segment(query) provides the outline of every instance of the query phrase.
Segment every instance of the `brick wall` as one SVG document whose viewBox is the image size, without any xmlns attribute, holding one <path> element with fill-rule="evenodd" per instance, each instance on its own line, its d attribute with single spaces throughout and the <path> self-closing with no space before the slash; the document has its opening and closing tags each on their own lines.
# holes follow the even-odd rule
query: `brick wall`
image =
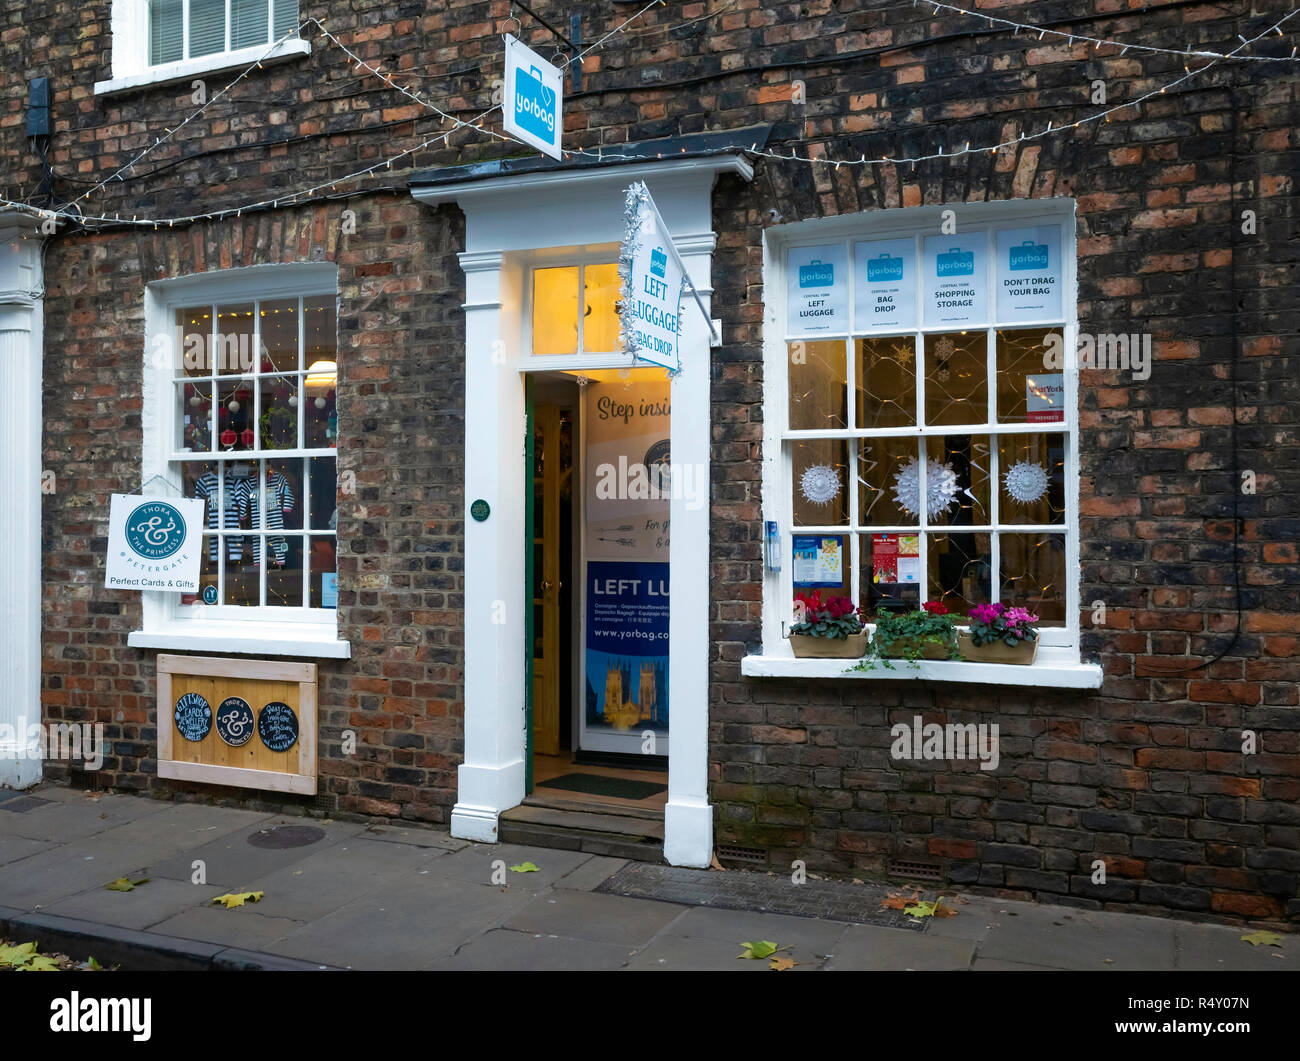
<svg viewBox="0 0 1300 1061">
<path fill-rule="evenodd" d="M 1296 298 L 1296 79 L 1288 68 L 1228 63 L 1113 119 L 992 153 L 862 170 L 760 160 L 753 184 L 724 179 L 715 192 L 715 305 L 728 341 L 715 355 L 711 765 L 719 838 L 847 872 L 882 868 L 889 857 L 937 859 L 953 880 L 1014 893 L 1221 915 L 1296 916 L 1300 864 L 1298 516 L 1290 483 L 1297 459 Z M 355 658 L 322 666 L 322 773 L 345 809 L 445 821 L 453 799 L 463 710 L 459 668 L 463 369 L 459 214 L 418 208 L 404 193 L 405 169 L 516 152 L 462 133 L 360 183 L 340 178 L 432 136 L 443 124 L 392 89 L 361 77 L 313 30 L 313 55 L 257 71 L 87 205 L 87 212 L 159 215 L 223 209 L 328 180 L 337 199 L 178 229 L 63 233 L 47 254 L 46 455 L 60 488 L 46 501 L 45 698 L 50 719 L 104 720 L 117 743 L 106 775 L 117 787 L 153 787 L 153 654 L 126 647 L 139 601 L 101 588 L 108 493 L 139 484 L 142 282 L 241 262 L 299 260 L 318 246 L 340 266 L 340 468 L 357 471 L 358 494 L 340 497 L 340 625 Z M 1157 364 L 1142 385 L 1085 372 L 1081 385 L 1083 602 L 1106 601 L 1108 625 L 1085 631 L 1085 652 L 1107 671 L 1101 694 L 870 683 L 816 684 L 741 680 L 738 660 L 760 644 L 761 229 L 778 221 L 927 204 L 1055 195 L 1077 198 L 1081 328 L 1155 333 Z M 1134 98 L 1182 75 L 1182 60 L 988 32 L 975 21 L 902 5 L 878 11 L 828 0 L 778 5 L 666 4 L 586 59 L 585 90 L 566 101 L 566 144 L 588 146 L 772 122 L 774 148 L 835 158 L 913 154 L 995 143 L 1093 113 L 1093 82 L 1103 80 L 1111 104 Z M 42 173 L 22 131 L 27 76 L 51 77 L 56 128 L 48 153 L 62 201 L 111 173 L 193 109 L 188 84 L 95 99 L 92 83 L 109 75 L 109 2 L 0 4 L 0 193 L 35 198 Z M 440 7 L 362 0 L 302 4 L 359 53 L 467 119 L 489 108 L 505 1 Z M 1097 21 L 1062 1 L 1010 9 L 1049 25 L 1145 43 L 1234 47 L 1239 32 L 1265 26 L 1244 4 L 1175 3 Z M 919 713 L 928 721 L 998 721 L 1004 762 L 995 777 L 946 764 L 897 764 L 888 758 L 889 725 Z M 545 3 L 538 10 L 553 23 L 578 10 L 589 42 L 630 16 L 635 7 Z M 358 235 L 341 242 L 336 219 L 345 205 L 358 211 Z M 1094 890 L 1089 865 L 1106 858 L 1112 885 Z M 356 758 L 336 754 L 345 727 L 362 739 Z M 1259 732 L 1260 755 L 1240 755 L 1243 728 Z M 1258 493 L 1240 495 L 1234 474 L 1253 469 Z M 1256 211 L 1256 232 L 1241 232 L 1243 209 Z M 804 81 L 806 104 L 791 102 L 793 80 Z"/>
</svg>

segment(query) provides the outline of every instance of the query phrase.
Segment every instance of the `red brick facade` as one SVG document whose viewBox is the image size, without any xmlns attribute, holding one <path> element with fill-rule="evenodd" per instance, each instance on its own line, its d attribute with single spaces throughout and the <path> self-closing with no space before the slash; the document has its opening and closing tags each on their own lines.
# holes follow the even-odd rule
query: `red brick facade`
<svg viewBox="0 0 1300 1061">
<path fill-rule="evenodd" d="M 950 880 L 1018 896 L 1279 920 L 1300 915 L 1300 586 L 1295 341 L 1300 325 L 1295 268 L 1297 82 L 1293 65 L 1227 61 L 1135 110 L 1000 150 L 906 165 L 836 168 L 760 158 L 752 184 L 725 177 L 714 190 L 714 314 L 724 321 L 725 346 L 714 353 L 710 765 L 718 842 L 769 849 L 773 863 L 847 872 L 883 871 L 890 859 L 936 861 Z M 1081 330 L 1152 332 L 1156 365 L 1142 384 L 1097 370 L 1080 376 L 1082 602 L 1105 601 L 1105 626 L 1084 622 L 1084 659 L 1100 659 L 1106 678 L 1099 693 L 911 683 L 742 679 L 739 661 L 761 642 L 762 229 L 785 221 L 920 205 L 1050 196 L 1076 199 Z M 68 226 L 50 243 L 45 263 L 45 455 L 58 487 L 45 501 L 44 712 L 48 720 L 104 721 L 113 749 L 98 783 L 174 794 L 214 790 L 156 778 L 153 652 L 126 646 L 140 619 L 138 596 L 102 589 L 108 495 L 139 486 L 144 283 L 237 265 L 325 259 L 339 264 L 339 467 L 357 480 L 339 499 L 339 626 L 353 659 L 321 663 L 321 786 L 339 811 L 447 822 L 462 753 L 463 295 L 461 214 L 419 206 L 405 190 L 410 158 L 361 182 L 340 183 L 328 199 L 178 227 Z M 586 59 L 584 91 L 566 100 L 566 146 L 594 146 L 771 122 L 773 151 L 843 160 L 994 144 L 1103 110 L 1089 98 L 1099 80 L 1113 106 L 1182 77 L 1183 59 L 992 31 L 976 20 L 903 5 L 873 12 L 827 1 L 773 7 L 744 1 L 660 7 Z M 344 176 L 434 136 L 439 118 L 356 69 L 312 27 L 313 55 L 257 71 L 81 209 L 87 214 L 162 216 L 217 211 Z M 95 98 L 92 83 L 108 77 L 111 4 L 35 0 L 0 12 L 0 193 L 40 203 L 41 165 L 23 135 L 27 78 L 50 77 L 55 128 L 48 150 L 57 202 L 75 198 L 193 111 L 188 83 Z M 420 3 L 302 4 L 356 52 L 465 119 L 489 109 L 507 3 L 463 4 L 428 14 Z M 1088 17 L 1063 2 L 1007 8 L 1007 16 L 1097 36 L 1174 47 L 1229 49 L 1268 24 L 1245 4 L 1174 3 L 1132 14 L 1099 0 Z M 1000 771 L 891 761 L 889 725 L 921 713 L 927 721 L 998 721 L 1003 739 Z M 413 158 L 421 168 L 516 152 L 463 132 Z M 557 21 L 576 9 L 592 41 L 636 10 L 586 3 L 538 10 Z M 338 754 L 343 730 L 357 731 L 357 755 Z M 1090 865 L 1104 858 L 1110 883 L 1092 886 Z M 1258 733 L 1259 754 L 1242 756 L 1242 730 Z M 343 209 L 357 212 L 356 235 L 339 234 Z M 1241 492 L 1241 472 L 1254 471 L 1256 493 Z"/>
</svg>

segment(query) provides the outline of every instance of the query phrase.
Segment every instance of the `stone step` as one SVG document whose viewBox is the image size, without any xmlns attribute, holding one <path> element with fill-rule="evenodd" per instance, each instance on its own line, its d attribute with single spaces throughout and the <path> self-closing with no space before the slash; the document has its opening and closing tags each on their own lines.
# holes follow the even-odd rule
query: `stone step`
<svg viewBox="0 0 1300 1061">
<path fill-rule="evenodd" d="M 569 812 L 598 813 L 604 815 L 615 815 L 661 822 L 665 819 L 663 807 L 652 808 L 609 804 L 599 805 L 590 801 L 567 798 L 535 789 L 534 793 L 525 798 L 523 805 Z"/>
<path fill-rule="evenodd" d="M 588 806 L 581 810 L 558 809 L 550 807 L 531 805 L 527 802 L 502 813 L 501 819 L 534 825 L 656 839 L 662 843 L 664 830 L 662 814 L 657 819 L 631 816 L 620 813 L 606 812 Z"/>
<path fill-rule="evenodd" d="M 547 848 L 552 848 L 654 863 L 663 863 L 663 822 L 622 815 L 567 811 L 544 807 L 522 805 L 502 813 L 498 826 L 498 835 L 502 842 Z"/>
</svg>

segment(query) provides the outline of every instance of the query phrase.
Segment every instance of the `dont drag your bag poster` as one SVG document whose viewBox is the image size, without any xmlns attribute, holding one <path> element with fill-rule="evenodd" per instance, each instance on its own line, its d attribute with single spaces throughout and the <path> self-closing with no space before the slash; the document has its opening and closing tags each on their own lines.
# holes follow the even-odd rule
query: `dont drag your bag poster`
<svg viewBox="0 0 1300 1061">
<path fill-rule="evenodd" d="M 668 380 L 645 378 L 658 370 L 649 370 L 636 381 L 591 382 L 584 388 L 585 460 L 584 568 L 585 578 L 584 699 L 580 745 L 588 750 L 667 755 L 668 716 L 669 522 L 672 485 L 669 461 L 670 415 Z M 642 735 L 653 730 L 653 742 Z"/>
</svg>

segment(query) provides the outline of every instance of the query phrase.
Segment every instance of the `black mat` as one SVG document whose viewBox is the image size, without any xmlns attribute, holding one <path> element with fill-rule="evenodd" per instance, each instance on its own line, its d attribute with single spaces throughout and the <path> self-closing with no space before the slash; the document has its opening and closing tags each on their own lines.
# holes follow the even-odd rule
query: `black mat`
<svg viewBox="0 0 1300 1061">
<path fill-rule="evenodd" d="M 572 773 L 541 782 L 537 786 L 595 795 L 634 800 L 640 800 L 667 791 L 667 785 L 650 782 L 590 774 Z"/>
</svg>

